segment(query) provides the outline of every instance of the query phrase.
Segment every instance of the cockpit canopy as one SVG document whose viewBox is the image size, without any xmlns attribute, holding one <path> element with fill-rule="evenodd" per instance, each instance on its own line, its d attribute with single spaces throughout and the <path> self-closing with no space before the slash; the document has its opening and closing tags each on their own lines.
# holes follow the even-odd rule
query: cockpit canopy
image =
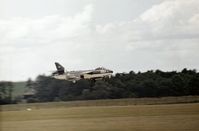
<svg viewBox="0 0 199 131">
<path fill-rule="evenodd" d="M 107 73 L 113 73 L 113 71 L 105 68 L 103 67 L 99 67 L 94 70 L 99 71 L 105 71 Z"/>
<path fill-rule="evenodd" d="M 94 70 L 107 70 L 103 67 L 99 67 Z"/>
</svg>

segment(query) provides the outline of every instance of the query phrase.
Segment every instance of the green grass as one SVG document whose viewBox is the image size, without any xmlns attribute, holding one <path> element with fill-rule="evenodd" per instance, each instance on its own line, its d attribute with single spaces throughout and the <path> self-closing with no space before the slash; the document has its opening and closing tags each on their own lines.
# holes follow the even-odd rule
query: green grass
<svg viewBox="0 0 199 131">
<path fill-rule="evenodd" d="M 27 111 L 25 108 L 23 109 L 12 111 L 0 111 L 0 130 L 3 131 L 161 131 L 159 130 L 166 131 L 197 131 L 199 128 L 199 103 L 181 104 L 150 105 L 140 105 L 118 106 L 105 106 L 71 107 L 66 107 L 56 106 L 56 103 L 54 103 L 54 107 L 46 108 L 40 108 L 38 109 L 34 108 L 30 111 Z M 30 104 L 28 108 L 32 108 Z M 27 103 L 27 109 L 28 105 Z"/>
<path fill-rule="evenodd" d="M 198 120 L 199 120 L 198 112 L 199 106 L 198 104 L 182 104 L 178 105 L 155 105 L 124 106 L 120 106 L 98 107 L 84 107 L 62 108 L 56 108 L 35 110 L 29 111 L 8 111 L 2 112 L 2 130 L 24 130 L 28 131 L 39 130 L 46 130 L 50 131 L 56 130 L 60 131 L 65 130 L 79 130 L 83 131 L 90 130 L 136 130 L 182 130 L 196 130 Z"/>
<path fill-rule="evenodd" d="M 17 104 L 5 105 L 1 106 L 0 104 L 0 109 L 3 111 L 8 111 L 23 110 L 27 108 L 37 109 L 54 108 L 54 107 L 61 108 L 76 107 L 80 107 L 87 106 L 85 107 L 94 106 L 119 106 L 138 105 L 148 105 L 163 104 L 167 104 L 186 103 L 199 103 L 199 96 L 183 96 L 179 97 L 170 97 L 152 98 L 136 98 L 118 99 L 114 99 L 96 100 L 87 100 L 75 101 L 57 102 L 36 103 L 22 104 Z"/>
</svg>

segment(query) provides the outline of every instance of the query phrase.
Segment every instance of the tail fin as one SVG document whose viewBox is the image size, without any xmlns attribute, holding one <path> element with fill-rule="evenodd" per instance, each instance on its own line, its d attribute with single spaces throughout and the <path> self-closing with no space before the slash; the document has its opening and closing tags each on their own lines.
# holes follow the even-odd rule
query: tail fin
<svg viewBox="0 0 199 131">
<path fill-rule="evenodd" d="M 65 71 L 64 67 L 57 62 L 55 62 L 55 65 L 57 69 L 58 74 L 64 74 L 65 72 Z"/>
</svg>

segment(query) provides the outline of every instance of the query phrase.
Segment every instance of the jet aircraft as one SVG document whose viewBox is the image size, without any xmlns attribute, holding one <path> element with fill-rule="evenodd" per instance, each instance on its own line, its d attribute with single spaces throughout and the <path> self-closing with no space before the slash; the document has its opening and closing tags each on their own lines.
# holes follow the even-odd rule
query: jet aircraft
<svg viewBox="0 0 199 131">
<path fill-rule="evenodd" d="M 65 71 L 65 69 L 62 65 L 57 62 L 55 62 L 55 64 L 57 71 L 56 71 L 52 73 L 52 77 L 56 79 L 72 81 L 75 82 L 81 79 L 87 79 L 96 80 L 104 78 L 110 78 L 112 75 L 113 71 L 102 67 L 99 67 L 93 70 L 89 70 L 75 71 Z"/>
</svg>

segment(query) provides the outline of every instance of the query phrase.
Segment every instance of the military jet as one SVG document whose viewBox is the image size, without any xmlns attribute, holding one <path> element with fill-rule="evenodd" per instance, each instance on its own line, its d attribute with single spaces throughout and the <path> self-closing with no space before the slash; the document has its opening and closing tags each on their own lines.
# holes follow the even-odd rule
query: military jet
<svg viewBox="0 0 199 131">
<path fill-rule="evenodd" d="M 97 68 L 93 70 L 89 70 L 75 71 L 65 71 L 65 69 L 62 65 L 57 62 L 55 62 L 55 64 L 57 71 L 53 72 L 52 75 L 53 78 L 62 80 L 66 80 L 70 81 L 75 82 L 81 79 L 85 79 L 98 80 L 104 78 L 110 78 L 112 75 L 113 71 L 102 67 Z"/>
</svg>

